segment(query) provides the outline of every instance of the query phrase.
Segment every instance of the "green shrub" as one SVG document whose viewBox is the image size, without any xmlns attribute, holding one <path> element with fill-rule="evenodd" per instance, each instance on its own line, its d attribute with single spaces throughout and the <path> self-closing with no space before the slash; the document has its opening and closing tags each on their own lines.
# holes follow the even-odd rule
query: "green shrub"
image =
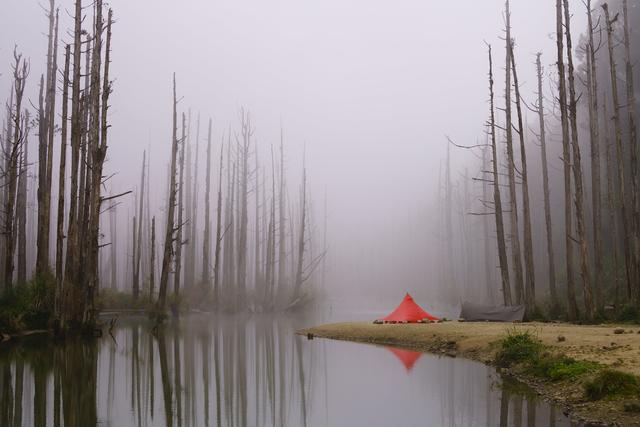
<svg viewBox="0 0 640 427">
<path fill-rule="evenodd" d="M 530 370 L 536 376 L 554 381 L 558 381 L 568 379 L 574 379 L 586 373 L 596 370 L 599 366 L 597 363 L 585 361 L 578 361 L 570 357 L 552 355 L 547 353 L 542 355 L 537 359 L 532 362 Z"/>
<path fill-rule="evenodd" d="M 55 295 L 55 279 L 49 275 L 42 275 L 29 282 L 19 285 L 15 285 L 0 297 L 0 331 L 7 333 L 13 333 L 21 330 L 34 329 L 44 329 L 48 327 L 53 311 L 53 307 Z"/>
<path fill-rule="evenodd" d="M 507 336 L 502 339 L 500 349 L 497 356 L 497 362 L 503 366 L 507 366 L 516 363 L 536 360 L 539 356 L 543 348 L 542 344 L 536 336 L 530 331 L 519 332 L 514 330 L 508 332 Z"/>
<path fill-rule="evenodd" d="M 604 369 L 593 379 L 585 384 L 585 393 L 588 398 L 592 400 L 599 400 L 606 397 L 620 395 L 625 396 L 638 395 L 640 392 L 640 383 L 637 376 L 619 371 L 610 369 Z"/>
</svg>

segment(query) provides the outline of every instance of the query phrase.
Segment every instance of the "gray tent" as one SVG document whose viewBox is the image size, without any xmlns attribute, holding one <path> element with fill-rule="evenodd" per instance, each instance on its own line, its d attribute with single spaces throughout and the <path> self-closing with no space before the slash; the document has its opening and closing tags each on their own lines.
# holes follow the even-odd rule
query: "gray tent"
<svg viewBox="0 0 640 427">
<path fill-rule="evenodd" d="M 524 305 L 506 306 L 499 306 L 481 305 L 469 303 L 462 303 L 461 309 L 460 318 L 469 321 L 486 321 L 509 322 L 520 322 L 523 320 L 525 309 Z"/>
</svg>

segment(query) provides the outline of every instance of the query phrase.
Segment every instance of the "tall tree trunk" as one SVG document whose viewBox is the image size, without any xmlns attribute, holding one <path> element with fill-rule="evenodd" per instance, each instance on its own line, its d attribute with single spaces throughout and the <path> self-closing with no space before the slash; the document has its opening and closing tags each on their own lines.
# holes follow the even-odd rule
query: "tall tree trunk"
<svg viewBox="0 0 640 427">
<path fill-rule="evenodd" d="M 506 123 L 505 121 L 506 135 L 507 161 L 509 191 L 510 201 L 510 228 L 509 239 L 511 243 L 515 277 L 516 304 L 523 304 L 524 291 L 521 250 L 520 243 L 517 199 L 515 173 L 515 162 L 513 145 L 511 85 L 511 71 L 510 71 L 512 44 L 510 22 L 510 17 L 509 0 L 506 0 L 505 5 L 506 34 L 505 103 Z"/>
<path fill-rule="evenodd" d="M 185 245 L 184 252 L 184 285 L 185 290 L 189 289 L 192 285 L 192 279 L 191 275 L 192 271 L 191 267 L 193 242 L 192 225 L 193 212 L 192 195 L 192 150 L 191 138 L 192 130 L 191 109 L 188 109 L 186 143 L 185 150 L 186 156 L 184 160 L 185 164 L 185 176 L 183 186 L 185 193 L 183 202 L 185 221 L 185 226 L 183 232 L 182 231 Z"/>
<path fill-rule="evenodd" d="M 617 207 L 616 192 L 614 186 L 614 175 L 612 158 L 611 153 L 610 133 L 608 124 L 610 119 L 608 115 L 606 98 L 603 102 L 603 116 L 605 151 L 607 187 L 607 204 L 609 216 L 609 224 L 611 236 L 611 245 L 613 256 L 612 272 L 614 288 L 614 304 L 617 309 L 620 304 L 620 290 L 619 259 L 618 250 L 619 246 L 617 212 Z"/>
<path fill-rule="evenodd" d="M 220 150 L 219 177 L 218 184 L 217 207 L 216 236 L 214 259 L 214 279 L 213 283 L 214 291 L 214 300 L 215 304 L 219 304 L 220 300 L 220 286 L 219 282 L 220 276 L 219 272 L 220 268 L 220 261 L 222 238 L 222 228 L 221 230 L 222 222 L 222 180 L 223 160 L 224 146 L 222 142 Z"/>
<path fill-rule="evenodd" d="M 62 294 L 63 274 L 64 229 L 64 225 L 66 181 L 65 182 L 66 168 L 67 134 L 68 130 L 68 96 L 70 80 L 70 46 L 67 44 L 65 48 L 65 61 L 63 82 L 62 105 L 62 120 L 59 173 L 58 186 L 58 201 L 57 218 L 56 241 L 56 296 L 55 300 L 56 314 L 56 318 L 59 314 L 60 304 L 60 298 Z"/>
<path fill-rule="evenodd" d="M 173 103 L 172 126 L 172 141 L 171 154 L 169 195 L 167 205 L 167 217 L 164 244 L 162 265 L 157 306 L 157 311 L 164 311 L 166 304 L 167 289 L 171 267 L 171 262 L 173 255 L 173 245 L 175 226 L 176 177 L 176 170 L 178 146 L 177 131 L 177 100 L 176 93 L 175 72 L 173 78 Z"/>
<path fill-rule="evenodd" d="M 575 92 L 574 71 L 570 23 L 569 0 L 563 0 L 564 6 L 566 44 L 567 46 L 569 97 L 570 101 L 569 106 L 569 115 L 571 128 L 572 162 L 575 190 L 575 199 L 578 239 L 580 247 L 581 263 L 581 275 L 584 298 L 585 312 L 587 319 L 592 319 L 595 313 L 595 309 L 592 292 L 589 264 L 588 243 L 585 220 L 584 203 L 583 176 L 582 169 L 580 148 L 578 139 L 577 120 L 577 100 Z"/>
<path fill-rule="evenodd" d="M 151 223 L 151 235 L 150 258 L 149 285 L 149 298 L 153 299 L 154 294 L 155 290 L 155 254 L 156 238 L 155 229 L 156 231 L 155 222 L 155 216 L 153 215 Z"/>
<path fill-rule="evenodd" d="M 135 240 L 134 253 L 133 298 L 137 300 L 140 290 L 140 263 L 142 255 L 142 247 L 143 213 L 145 189 L 146 156 L 146 151 L 143 151 L 143 159 L 141 171 L 140 192 L 139 209 L 137 229 L 137 235 Z"/>
<path fill-rule="evenodd" d="M 597 309 L 601 311 L 604 307 L 604 301 L 602 289 L 604 283 L 603 272 L 602 233 L 602 208 L 600 174 L 600 156 L 598 98 L 597 65 L 593 34 L 594 28 L 592 18 L 591 0 L 587 0 L 586 4 L 588 21 L 588 35 L 589 41 L 587 45 L 587 69 L 590 135 L 591 167 L 591 182 L 593 213 L 593 226 L 595 281 L 595 300 Z"/>
<path fill-rule="evenodd" d="M 627 207 L 625 185 L 625 162 L 622 145 L 622 133 L 620 119 L 620 106 L 618 94 L 616 66 L 614 55 L 613 22 L 610 18 L 607 2 L 602 5 L 604 10 L 607 28 L 610 71 L 610 77 L 613 107 L 613 116 L 616 152 L 617 175 L 618 201 L 620 206 L 622 221 L 622 235 L 624 251 L 627 294 L 627 298 L 632 298 L 633 269 L 632 264 L 633 260 L 630 236 L 632 232 L 629 222 L 629 212 L 627 212 Z"/>
<path fill-rule="evenodd" d="M 180 291 L 182 268 L 182 257 L 183 235 L 183 220 L 184 198 L 184 176 L 185 156 L 186 134 L 186 118 L 184 112 L 182 115 L 182 134 L 180 142 L 181 146 L 180 151 L 180 166 L 179 173 L 178 196 L 178 214 L 177 231 L 176 252 L 174 272 L 174 295 L 177 300 Z"/>
<path fill-rule="evenodd" d="M 45 110 L 40 112 L 40 118 L 43 122 L 40 127 L 39 144 L 38 204 L 37 258 L 36 263 L 36 273 L 41 274 L 49 270 L 49 238 L 52 164 L 55 111 L 57 68 L 58 22 L 58 12 L 54 16 L 55 0 L 50 0 L 49 19 L 49 29 L 46 79 L 46 99 Z"/>
<path fill-rule="evenodd" d="M 627 100 L 627 106 L 629 133 L 629 143 L 631 171 L 631 178 L 632 228 L 633 232 L 631 248 L 632 248 L 632 276 L 636 285 L 635 294 L 635 301 L 636 305 L 640 305 L 640 284 L 638 280 L 640 277 L 640 197 L 638 193 L 640 190 L 640 186 L 638 164 L 638 148 L 636 114 L 636 102 L 634 86 L 634 79 L 632 65 L 632 60 L 630 50 L 630 41 L 628 17 L 628 9 L 627 0 L 623 0 L 624 36 L 625 58 L 625 73 Z"/>
<path fill-rule="evenodd" d="M 563 153 L 564 187 L 565 193 L 565 207 L 564 211 L 565 217 L 565 247 L 567 288 L 568 316 L 571 321 L 577 319 L 577 304 L 575 292 L 574 270 L 573 259 L 573 240 L 571 236 L 573 230 L 572 221 L 573 217 L 572 212 L 571 169 L 571 159 L 567 105 L 566 80 L 564 65 L 564 45 L 563 41 L 564 37 L 563 30 L 564 32 L 562 13 L 562 0 L 556 0 L 556 32 L 558 77 L 559 99 L 561 118 Z"/>
<path fill-rule="evenodd" d="M 539 124 L 539 138 L 541 149 L 541 159 L 542 169 L 545 221 L 547 254 L 549 278 L 549 288 L 551 299 L 552 307 L 554 311 L 557 309 L 558 301 L 556 286 L 555 260 L 553 244 L 553 230 L 550 203 L 550 195 L 548 169 L 548 163 L 546 147 L 546 136 L 543 93 L 542 82 L 542 76 L 541 53 L 537 53 L 536 60 L 538 92 L 537 109 Z"/>
<path fill-rule="evenodd" d="M 516 66 L 513 49 L 513 44 L 510 42 L 510 49 L 511 67 L 513 74 L 513 83 L 516 99 L 516 105 L 518 125 L 518 133 L 520 145 L 521 163 L 522 196 L 524 228 L 524 252 L 526 277 L 525 300 L 529 314 L 535 309 L 535 274 L 533 252 L 533 239 L 532 234 L 528 179 L 526 150 L 524 138 L 524 130 L 521 106 L 521 101 Z"/>
<path fill-rule="evenodd" d="M 82 135 L 82 124 L 81 115 L 82 111 L 80 95 L 81 61 L 82 48 L 81 43 L 82 30 L 81 26 L 82 20 L 82 0 L 75 0 L 73 59 L 73 68 L 71 112 L 71 163 L 70 202 L 64 275 L 62 326 L 72 319 L 77 292 L 75 284 L 77 280 L 77 259 L 79 255 L 78 240 L 78 178 L 79 148 Z"/>
<path fill-rule="evenodd" d="M 506 246 L 503 215 L 501 197 L 499 179 L 496 134 L 494 104 L 494 92 L 493 88 L 494 84 L 492 66 L 492 61 L 491 46 L 488 47 L 489 69 L 490 114 L 490 120 L 489 124 L 490 128 L 492 156 L 493 184 L 493 195 L 494 203 L 497 238 L 498 252 L 501 275 L 503 302 L 505 306 L 511 306 L 512 302 Z"/>
<path fill-rule="evenodd" d="M 205 215 L 203 245 L 203 258 L 202 275 L 201 282 L 208 291 L 211 285 L 210 280 L 210 270 L 211 266 L 210 261 L 210 254 L 211 244 L 210 239 L 211 235 L 210 226 L 210 192 L 211 170 L 211 150 L 212 128 L 212 121 L 210 118 L 209 120 L 207 142 L 207 159 L 205 191 L 205 199 L 204 201 Z"/>
<path fill-rule="evenodd" d="M 286 252 L 285 229 L 285 188 L 284 165 L 284 151 L 283 130 L 281 125 L 280 146 L 280 159 L 279 190 L 278 199 L 279 207 L 278 211 L 279 215 L 278 222 L 278 261 L 278 294 L 283 296 L 287 285 L 285 269 L 286 267 Z"/>
<path fill-rule="evenodd" d="M 14 132 L 9 153 L 7 176 L 7 194 L 5 206 L 5 218 L 4 231 L 5 235 L 4 274 L 3 280 L 6 292 L 11 289 L 13 280 L 14 262 L 14 255 L 16 242 L 15 235 L 15 212 L 18 172 L 18 161 L 26 135 L 27 122 L 23 122 L 21 111 L 24 91 L 29 70 L 29 63 L 22 59 L 22 55 L 19 55 L 14 49 L 14 64 L 13 69 L 15 100 L 15 112 L 13 115 L 13 123 L 12 127 Z"/>
<path fill-rule="evenodd" d="M 304 279 L 304 258 L 306 239 L 306 213 L 307 209 L 306 200 L 306 166 L 303 165 L 303 178 L 301 196 L 301 217 L 300 230 L 298 238 L 298 252 L 295 283 L 293 298 L 293 302 L 302 297 L 301 290 Z"/>
<path fill-rule="evenodd" d="M 18 285 L 26 283 L 27 277 L 26 265 L 27 247 L 27 238 L 26 234 L 27 226 L 27 201 L 28 157 L 28 133 L 29 113 L 27 109 L 25 113 L 25 122 L 27 126 L 25 130 L 24 146 L 21 151 L 18 182 L 18 189 L 16 211 L 16 217 L 18 228 L 18 258 L 17 281 Z"/>
<path fill-rule="evenodd" d="M 196 281 L 196 271 L 197 249 L 198 237 L 197 228 L 198 206 L 198 168 L 200 129 L 200 113 L 198 113 L 196 124 L 196 138 L 195 142 L 194 171 L 192 179 L 193 183 L 191 193 L 192 206 L 191 207 L 191 215 L 189 218 L 190 233 L 189 256 L 187 260 L 188 264 L 188 269 L 190 284 L 194 285 Z"/>
<path fill-rule="evenodd" d="M 248 215 L 248 191 L 249 167 L 248 163 L 249 153 L 253 131 L 251 127 L 251 121 L 249 113 L 242 110 L 241 119 L 242 144 L 240 147 L 238 171 L 239 178 L 238 183 L 239 196 L 238 199 L 239 215 L 238 240 L 237 287 L 239 308 L 246 306 L 246 287 L 247 265 Z"/>
</svg>

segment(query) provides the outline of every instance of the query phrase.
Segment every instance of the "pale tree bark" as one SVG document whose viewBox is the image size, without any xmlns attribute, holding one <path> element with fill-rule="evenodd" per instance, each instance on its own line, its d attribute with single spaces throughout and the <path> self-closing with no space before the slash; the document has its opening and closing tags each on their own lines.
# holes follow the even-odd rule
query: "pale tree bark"
<svg viewBox="0 0 640 427">
<path fill-rule="evenodd" d="M 600 172 L 600 154 L 598 100 L 597 61 L 595 55 L 596 51 L 593 34 L 594 29 L 592 17 L 591 0 L 586 0 L 588 23 L 588 39 L 586 55 L 587 61 L 587 79 L 589 111 L 591 161 L 591 185 L 593 212 L 593 238 L 595 277 L 595 300 L 597 309 L 601 311 L 604 307 L 604 300 L 602 290 L 604 280 L 603 273 L 602 230 L 602 209 Z"/>
<path fill-rule="evenodd" d="M 505 123 L 506 133 L 507 164 L 510 206 L 510 226 L 509 239 L 511 243 L 511 249 L 513 261 L 513 267 L 515 275 L 515 284 L 516 304 L 523 304 L 524 290 L 521 249 L 519 231 L 518 211 L 515 172 L 515 162 L 513 146 L 512 112 L 511 85 L 512 87 L 510 66 L 511 62 L 511 46 L 512 42 L 511 38 L 510 17 L 509 0 L 506 0 L 505 5 L 506 36 L 505 85 L 505 111 L 506 119 Z"/>
<path fill-rule="evenodd" d="M 172 139 L 171 154 L 169 195 L 167 205 L 167 215 L 163 254 L 162 265 L 157 306 L 158 311 L 164 311 L 166 306 L 166 299 L 169 276 L 171 268 L 171 262 L 173 255 L 173 246 L 175 227 L 176 180 L 176 171 L 178 147 L 177 130 L 177 104 L 175 74 L 174 72 L 173 79 L 173 103 L 172 126 Z"/>
<path fill-rule="evenodd" d="M 255 160 L 255 219 L 254 242 L 254 291 L 257 293 L 261 281 L 260 262 L 260 225 L 259 194 L 260 185 L 259 178 L 259 164 L 257 152 L 256 151 Z"/>
<path fill-rule="evenodd" d="M 627 298 L 632 298 L 633 269 L 632 264 L 633 260 L 630 235 L 632 231 L 629 221 L 630 214 L 627 210 L 626 194 L 625 187 L 625 164 L 622 143 L 622 133 L 620 119 L 620 106 L 617 82 L 617 78 L 616 65 L 614 57 L 614 51 L 613 24 L 617 17 L 611 20 L 607 2 L 602 5 L 604 10 L 607 29 L 607 34 L 610 70 L 610 79 L 613 108 L 613 115 L 615 142 L 616 151 L 617 177 L 618 202 L 620 207 L 622 222 L 622 236 L 624 252 L 627 294 Z"/>
<path fill-rule="evenodd" d="M 631 163 L 631 181 L 632 227 L 633 233 L 631 246 L 632 250 L 632 276 L 636 285 L 635 293 L 636 305 L 640 305 L 640 284 L 638 280 L 640 277 L 640 197 L 638 193 L 640 190 L 640 186 L 638 166 L 638 150 L 637 133 L 636 110 L 636 103 L 632 62 L 630 50 L 630 39 L 628 17 L 628 9 L 627 0 L 623 0 L 624 37 L 625 57 L 625 73 L 627 102 L 629 145 Z"/>
<path fill-rule="evenodd" d="M 251 145 L 251 141 L 254 131 L 251 125 L 251 120 L 249 112 L 241 111 L 241 130 L 242 142 L 239 146 L 240 151 L 239 156 L 238 173 L 239 177 L 238 184 L 238 203 L 239 211 L 238 244 L 237 248 L 238 252 L 237 275 L 237 299 L 238 303 L 237 308 L 240 308 L 246 304 L 246 280 L 247 272 L 248 206 L 249 152 Z"/>
<path fill-rule="evenodd" d="M 184 268 L 184 285 L 185 290 L 189 289 L 192 285 L 192 271 L 191 267 L 193 242 L 192 225 L 193 212 L 192 195 L 192 145 L 191 141 L 192 129 L 192 122 L 191 109 L 189 109 L 187 116 L 187 131 L 185 143 L 185 174 L 183 186 L 185 193 L 183 200 L 183 204 L 185 221 L 185 226 L 183 231 L 184 247 L 183 251 L 184 255 L 183 270 Z"/>
<path fill-rule="evenodd" d="M 203 286 L 209 289 L 211 285 L 210 280 L 210 270 L 211 266 L 210 261 L 210 254 L 211 244 L 210 239 L 211 235 L 210 224 L 210 192 L 211 170 L 211 150 L 212 128 L 212 120 L 209 118 L 207 145 L 206 175 L 204 207 L 205 209 L 204 234 L 203 239 L 203 261 L 201 281 Z"/>
<path fill-rule="evenodd" d="M 530 314 L 535 309 L 535 274 L 533 252 L 533 239 L 532 235 L 529 192 L 526 151 L 524 136 L 524 130 L 522 114 L 521 103 L 517 72 L 513 49 L 513 43 L 510 43 L 510 49 L 511 67 L 513 74 L 513 83 L 516 99 L 516 105 L 518 125 L 518 133 L 520 145 L 521 163 L 522 197 L 523 209 L 524 233 L 524 252 L 526 279 L 525 296 L 524 300 Z"/>
<path fill-rule="evenodd" d="M 508 306 L 512 305 L 512 301 L 510 283 L 508 262 L 506 248 L 504 225 L 499 179 L 497 149 L 494 101 L 494 81 L 493 79 L 491 45 L 488 46 L 489 69 L 490 114 L 489 129 L 491 137 L 492 161 L 493 183 L 493 194 L 497 237 L 498 253 L 501 277 L 503 300 L 504 305 Z"/>
<path fill-rule="evenodd" d="M 566 40 L 568 65 L 569 101 L 569 114 L 571 129 L 572 158 L 571 159 L 574 179 L 575 193 L 576 221 L 578 237 L 578 241 L 580 248 L 580 257 L 581 275 L 585 308 L 585 314 L 587 319 L 592 319 L 595 313 L 591 283 L 591 278 L 589 265 L 588 242 L 585 220 L 584 203 L 583 176 L 582 169 L 580 148 L 578 139 L 577 116 L 577 100 L 575 92 L 575 86 L 572 45 L 571 37 L 569 4 L 569 0 L 563 0 L 565 21 L 564 23 Z"/>
<path fill-rule="evenodd" d="M 564 65 L 564 32 L 562 9 L 562 0 L 556 0 L 556 32 L 558 79 L 559 101 L 561 120 L 563 155 L 564 187 L 565 192 L 564 197 L 565 207 L 564 211 L 565 219 L 565 245 L 567 292 L 568 316 L 571 321 L 577 319 L 577 304 L 575 292 L 573 249 L 573 241 L 571 236 L 573 229 L 571 178 L 571 153 L 569 131 L 569 124 L 567 108 L 566 79 Z"/>
<path fill-rule="evenodd" d="M 553 244 L 553 229 L 550 204 L 550 196 L 547 153 L 546 148 L 546 136 L 543 93 L 542 82 L 542 76 L 541 53 L 538 53 L 536 58 L 538 97 L 536 108 L 539 122 L 539 138 L 541 149 L 541 159 L 542 169 L 544 206 L 548 268 L 549 276 L 549 288 L 551 301 L 554 311 L 557 307 L 558 301 L 556 283 L 555 258 Z"/>
<path fill-rule="evenodd" d="M 190 233 L 189 250 L 189 255 L 187 261 L 190 285 L 194 285 L 196 281 L 196 268 L 198 236 L 197 231 L 198 219 L 198 164 L 200 133 L 200 113 L 198 113 L 196 123 L 196 128 L 195 151 L 193 168 L 194 168 L 192 179 L 191 200 L 192 200 L 191 213 L 189 220 Z"/>
</svg>

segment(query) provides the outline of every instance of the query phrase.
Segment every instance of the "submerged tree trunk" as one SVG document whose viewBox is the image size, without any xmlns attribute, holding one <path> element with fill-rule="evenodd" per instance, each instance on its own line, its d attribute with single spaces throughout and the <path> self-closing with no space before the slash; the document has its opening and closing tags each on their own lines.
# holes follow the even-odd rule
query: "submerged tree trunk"
<svg viewBox="0 0 640 427">
<path fill-rule="evenodd" d="M 149 298 L 152 299 L 154 295 L 155 287 L 155 254 L 156 238 L 155 229 L 156 231 L 155 222 L 155 215 L 151 222 L 151 239 L 150 254 L 149 289 Z"/>
<path fill-rule="evenodd" d="M 27 245 L 26 225 L 27 227 L 27 193 L 28 153 L 29 111 L 25 110 L 25 131 L 24 146 L 21 151 L 19 171 L 17 200 L 16 211 L 16 217 L 18 228 L 18 258 L 17 281 L 18 285 L 25 284 L 27 274 L 26 267 Z"/>
<path fill-rule="evenodd" d="M 220 299 L 220 286 L 219 282 L 220 276 L 219 272 L 220 268 L 220 260 L 222 237 L 222 232 L 221 228 L 222 224 L 222 179 L 223 159 L 224 145 L 221 144 L 220 152 L 219 175 L 218 185 L 217 206 L 216 237 L 214 257 L 214 279 L 213 283 L 214 291 L 214 303 L 219 305 Z"/>
<path fill-rule="evenodd" d="M 140 191 L 139 212 L 137 222 L 137 236 L 135 236 L 134 245 L 134 258 L 133 291 L 133 298 L 136 299 L 139 297 L 140 287 L 140 263 L 142 255 L 142 248 L 143 212 L 145 189 L 146 154 L 146 151 L 143 151 L 143 159 L 141 171 Z M 136 224 L 134 222 L 134 230 Z"/>
<path fill-rule="evenodd" d="M 178 221 L 176 226 L 177 230 L 176 252 L 174 274 L 174 297 L 177 298 L 180 291 L 182 267 L 183 224 L 184 176 L 185 153 L 186 137 L 186 118 L 184 112 L 182 115 L 182 134 L 181 138 L 179 179 L 178 190 Z"/>
<path fill-rule="evenodd" d="M 306 212 L 307 208 L 306 201 L 306 166 L 303 166 L 303 179 L 301 197 L 301 215 L 300 232 L 298 238 L 298 250 L 296 274 L 293 298 L 294 302 L 301 297 L 301 289 L 304 279 L 303 274 L 304 258 L 306 239 L 305 233 L 306 231 Z"/>
<path fill-rule="evenodd" d="M 492 66 L 491 46 L 489 45 L 488 51 L 489 65 L 489 81 L 490 103 L 490 115 L 489 130 L 491 137 L 492 160 L 493 182 L 493 194 L 495 215 L 499 261 L 500 266 L 503 300 L 504 305 L 508 306 L 512 305 L 512 301 L 509 274 L 508 260 L 507 259 L 504 225 L 499 179 L 496 135 L 494 105 L 494 93 L 493 88 L 494 84 Z"/>
</svg>

